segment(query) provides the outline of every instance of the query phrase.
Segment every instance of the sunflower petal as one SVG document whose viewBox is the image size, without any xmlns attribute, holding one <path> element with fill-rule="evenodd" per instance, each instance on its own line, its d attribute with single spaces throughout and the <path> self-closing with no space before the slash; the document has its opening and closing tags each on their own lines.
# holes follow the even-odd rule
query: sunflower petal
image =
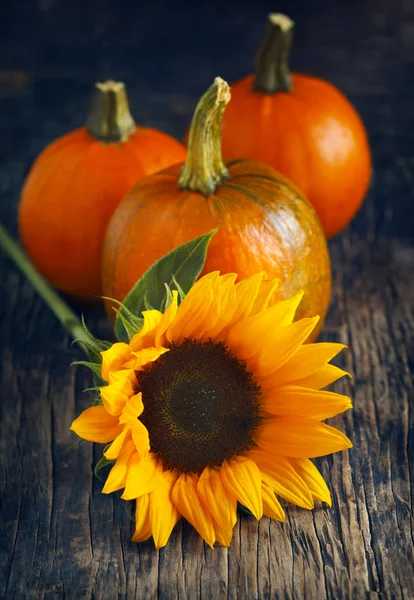
<svg viewBox="0 0 414 600">
<path fill-rule="evenodd" d="M 162 477 L 158 486 L 150 493 L 150 502 L 149 517 L 150 525 L 156 549 L 158 549 L 166 545 L 173 529 L 180 517 L 180 515 L 175 506 L 172 500 L 172 490 L 179 474 L 175 472 L 166 471 L 162 473 Z"/>
<path fill-rule="evenodd" d="M 137 420 L 131 426 L 131 435 L 137 451 L 141 458 L 142 459 L 146 458 L 150 450 L 150 446 L 149 435 L 148 431 L 144 424 L 141 421 Z"/>
<path fill-rule="evenodd" d="M 233 528 L 229 527 L 224 528 L 220 528 L 215 522 L 214 530 L 215 528 L 215 535 L 217 542 L 221 545 L 225 547 L 229 547 L 230 546 L 233 534 Z"/>
<path fill-rule="evenodd" d="M 205 322 L 208 317 L 212 304 L 214 300 L 213 287 L 214 280 L 218 278 L 218 271 L 207 275 L 196 282 L 184 299 L 178 308 L 175 320 L 170 326 L 165 333 L 166 339 L 170 342 L 174 342 L 178 343 L 182 341 L 186 338 L 198 338 L 202 336 L 205 330 Z"/>
<path fill-rule="evenodd" d="M 161 346 L 159 347 L 152 347 L 144 348 L 140 350 L 133 353 L 133 358 L 124 366 L 131 368 L 135 371 L 141 370 L 147 365 L 151 362 L 155 361 L 164 353 L 169 351 L 169 349 Z"/>
<path fill-rule="evenodd" d="M 128 399 L 120 417 L 119 422 L 123 424 L 127 424 L 135 422 L 142 413 L 144 408 L 142 400 L 142 393 L 140 392 L 133 395 Z"/>
<path fill-rule="evenodd" d="M 261 475 L 260 471 L 255 463 L 247 458 L 239 456 L 228 461 L 224 461 L 220 471 L 220 477 L 226 490 L 235 497 L 242 504 L 251 511 L 258 520 L 263 516 L 263 507 L 261 493 Z"/>
<path fill-rule="evenodd" d="M 311 389 L 294 385 L 285 385 L 275 389 L 272 395 L 264 398 L 262 405 L 263 410 L 274 415 L 297 415 L 319 420 L 323 420 L 335 416 L 353 407 L 349 397 L 332 392 Z"/>
<path fill-rule="evenodd" d="M 228 492 L 222 483 L 219 472 L 215 469 L 206 467 L 200 476 L 197 486 L 197 492 L 203 502 L 209 509 L 215 522 L 215 529 L 219 528 L 225 531 L 232 530 L 237 520 L 237 503 L 236 498 L 233 494 Z"/>
<path fill-rule="evenodd" d="M 215 340 L 222 333 L 223 329 L 227 327 L 233 316 L 236 306 L 236 292 L 235 281 L 238 275 L 231 273 L 219 277 L 214 283 L 213 293 L 214 297 L 214 301 L 204 323 L 204 334 L 198 338 L 202 341 L 209 339 Z"/>
<path fill-rule="evenodd" d="M 215 534 L 212 516 L 207 508 L 202 502 L 197 491 L 198 476 L 191 473 L 182 473 L 175 484 L 172 494 L 173 501 L 177 509 L 187 521 L 189 521 L 209 546 L 213 547 L 215 539 Z"/>
<path fill-rule="evenodd" d="M 118 457 L 122 448 L 126 442 L 129 436 L 129 430 L 126 426 L 111 444 L 109 448 L 104 452 L 104 455 L 107 460 L 116 460 Z"/>
<path fill-rule="evenodd" d="M 266 483 L 262 482 L 262 490 L 263 512 L 264 515 L 275 520 L 281 521 L 285 521 L 285 514 L 283 509 L 276 497 L 274 492 Z"/>
<path fill-rule="evenodd" d="M 80 437 L 88 441 L 99 443 L 107 443 L 113 441 L 121 432 L 123 428 L 118 422 L 118 418 L 111 415 L 105 410 L 104 406 L 92 406 L 81 413 L 79 417 L 73 421 L 70 429 L 76 433 Z"/>
<path fill-rule="evenodd" d="M 157 310 L 147 310 L 142 312 L 142 316 L 144 321 L 142 328 L 130 341 L 130 349 L 135 352 L 140 350 L 149 346 L 154 346 L 156 331 L 157 327 L 161 321 L 163 314 Z"/>
<path fill-rule="evenodd" d="M 304 318 L 289 325 L 279 328 L 275 333 L 272 329 L 271 324 L 269 324 L 268 335 L 263 335 L 262 340 L 262 347 L 257 366 L 262 375 L 273 373 L 278 369 L 292 357 L 306 340 L 317 324 L 319 320 L 319 316 L 311 318 Z"/>
<path fill-rule="evenodd" d="M 101 493 L 108 494 L 114 492 L 125 487 L 126 479 L 127 475 L 128 461 L 130 457 L 135 451 L 133 442 L 130 440 L 124 444 L 120 451 L 116 462 L 109 473 Z"/>
<path fill-rule="evenodd" d="M 272 298 L 276 290 L 280 285 L 280 279 L 270 279 L 268 280 L 264 280 L 261 284 L 259 291 L 255 300 L 251 311 L 251 315 L 257 314 L 257 313 L 265 311 L 272 303 Z"/>
<path fill-rule="evenodd" d="M 288 417 L 283 416 L 270 419 L 261 425 L 257 442 L 259 447 L 277 455 L 299 458 L 312 458 L 329 454 L 352 447 L 352 443 L 343 433 L 336 429 L 318 421 L 303 417 Z"/>
<path fill-rule="evenodd" d="M 173 290 L 172 293 L 173 298 L 170 305 L 163 314 L 157 327 L 155 337 L 155 346 L 157 347 L 164 346 L 167 341 L 165 337 L 165 333 L 168 328 L 175 320 L 178 307 L 178 294 L 177 290 Z"/>
<path fill-rule="evenodd" d="M 308 509 L 312 509 L 314 505 L 311 493 L 305 483 L 292 466 L 291 459 L 287 459 L 281 456 L 274 456 L 260 449 L 255 449 L 249 452 L 249 457 L 257 464 L 262 473 L 262 478 L 271 489 L 277 494 L 286 500 L 298 506 Z"/>
<path fill-rule="evenodd" d="M 102 377 L 105 381 L 109 381 L 109 376 L 111 371 L 116 371 L 122 368 L 123 364 L 129 359 L 131 354 L 131 350 L 129 345 L 123 342 L 118 342 L 113 344 L 110 348 L 102 352 L 101 351 L 102 359 Z"/>
<path fill-rule="evenodd" d="M 301 380 L 316 373 L 345 348 L 345 344 L 323 342 L 308 344 L 301 346 L 294 355 L 277 370 L 277 385 L 296 383 L 297 380 Z"/>
<path fill-rule="evenodd" d="M 134 452 L 130 457 L 128 462 L 126 483 L 124 492 L 121 497 L 125 500 L 130 500 L 138 498 L 143 495 L 149 493 L 159 485 L 162 477 L 162 468 L 155 455 L 148 455 L 145 459 L 141 459 L 138 453 Z"/>
<path fill-rule="evenodd" d="M 136 500 L 136 510 L 135 531 L 131 541 L 137 542 L 141 542 L 145 541 L 151 537 L 152 531 L 149 517 L 150 503 L 150 494 L 145 494 Z"/>
<path fill-rule="evenodd" d="M 297 385 L 314 389 L 318 390 L 327 386 L 336 381 L 342 377 L 347 376 L 351 377 L 350 373 L 349 373 L 334 365 L 327 364 L 316 372 L 311 375 L 302 379 L 298 379 L 295 383 Z"/>
<path fill-rule="evenodd" d="M 325 481 L 316 466 L 308 459 L 291 459 L 291 463 L 294 469 L 307 485 L 314 499 L 325 502 L 330 506 L 332 506 L 332 501 L 330 492 Z"/>
<path fill-rule="evenodd" d="M 108 413 L 114 416 L 118 416 L 122 411 L 129 398 L 135 393 L 131 379 L 136 380 L 134 373 L 135 372 L 126 370 L 123 377 L 120 376 L 115 379 L 110 372 L 109 379 L 112 380 L 107 386 L 100 388 L 100 394 L 105 408 Z M 128 373 L 133 375 L 128 377 Z M 117 373 L 124 373 L 122 371 Z"/>
<path fill-rule="evenodd" d="M 265 272 L 259 272 L 253 276 L 237 283 L 235 287 L 236 294 L 235 309 L 230 325 L 233 326 L 239 322 L 248 318 L 251 314 L 256 300 L 259 294 L 263 281 L 266 276 Z"/>
</svg>

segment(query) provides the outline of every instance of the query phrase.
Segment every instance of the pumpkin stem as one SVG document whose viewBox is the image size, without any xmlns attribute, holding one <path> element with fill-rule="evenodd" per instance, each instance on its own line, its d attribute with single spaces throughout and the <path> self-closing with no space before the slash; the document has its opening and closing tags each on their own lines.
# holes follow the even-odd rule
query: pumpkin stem
<svg viewBox="0 0 414 600">
<path fill-rule="evenodd" d="M 195 191 L 208 196 L 214 193 L 217 187 L 228 178 L 228 171 L 222 159 L 220 130 L 222 117 L 225 109 L 231 97 L 229 85 L 218 76 L 214 82 L 201 98 L 195 110 L 190 129 L 187 159 L 181 170 L 178 185 L 180 189 Z"/>
<path fill-rule="evenodd" d="M 130 111 L 124 82 L 107 81 L 103 83 L 96 82 L 90 108 L 86 121 L 85 126 L 89 134 L 98 140 L 108 143 L 111 142 L 124 142 L 135 130 L 135 123 Z"/>
<path fill-rule="evenodd" d="M 289 92 L 292 86 L 291 77 L 288 64 L 289 53 L 292 40 L 292 31 L 294 23 L 290 18 L 282 14 L 274 13 L 268 15 L 268 19 L 262 41 L 256 56 L 256 66 L 255 77 L 253 83 L 253 90 L 259 91 L 268 94 L 273 94 L 279 92 Z"/>
</svg>

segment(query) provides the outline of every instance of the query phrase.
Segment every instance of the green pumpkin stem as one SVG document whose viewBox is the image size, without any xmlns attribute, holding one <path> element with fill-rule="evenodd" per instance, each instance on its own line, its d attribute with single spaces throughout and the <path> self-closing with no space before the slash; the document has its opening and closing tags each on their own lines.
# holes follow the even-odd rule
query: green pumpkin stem
<svg viewBox="0 0 414 600">
<path fill-rule="evenodd" d="M 135 122 L 130 112 L 127 95 L 124 83 L 112 81 L 107 81 L 103 83 L 96 83 L 91 102 L 90 109 L 86 121 L 85 126 L 89 134 L 98 140 L 106 143 L 115 142 L 124 142 L 135 130 Z"/>
<path fill-rule="evenodd" d="M 222 116 L 231 96 L 229 85 L 222 79 L 217 77 L 214 82 L 201 98 L 196 108 L 190 129 L 187 159 L 181 171 L 178 183 L 179 188 L 202 193 L 206 196 L 213 194 L 218 186 L 228 178 L 228 172 L 222 158 L 221 147 L 221 137 L 220 133 Z"/>
<path fill-rule="evenodd" d="M 292 86 L 291 77 L 288 64 L 289 54 L 292 41 L 292 33 L 294 22 L 288 17 L 281 14 L 274 13 L 269 15 L 262 41 L 256 56 L 256 64 L 255 77 L 253 83 L 253 90 L 259 91 L 266 94 L 273 94 L 279 92 L 289 92 Z"/>
</svg>

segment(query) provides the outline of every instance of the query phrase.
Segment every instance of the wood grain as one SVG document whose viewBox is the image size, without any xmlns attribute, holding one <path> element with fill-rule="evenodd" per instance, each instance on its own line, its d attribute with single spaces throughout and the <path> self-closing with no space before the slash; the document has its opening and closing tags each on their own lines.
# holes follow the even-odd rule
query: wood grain
<svg viewBox="0 0 414 600">
<path fill-rule="evenodd" d="M 413 464 L 414 262 L 414 155 L 411 135 L 414 130 L 414 10 L 410 0 L 316 4 L 280 2 L 277 9 L 288 12 L 297 22 L 293 66 L 330 80 L 351 97 L 367 125 L 374 157 L 374 177 L 368 199 L 350 228 L 330 244 L 334 280 L 332 304 L 322 338 L 344 342 L 350 347 L 337 362 L 354 375 L 334 388 L 353 397 L 355 410 L 331 421 L 353 439 L 354 449 L 317 461 L 333 493 L 333 508 L 317 507 L 312 513 L 286 504 L 286 524 L 240 515 L 231 547 L 210 550 L 187 523 L 178 523 L 167 547 L 156 553 L 151 542 L 138 545 L 131 543 L 132 522 L 120 497 L 101 495 L 102 484 L 92 473 L 100 452 L 87 442 L 70 449 L 75 440 L 68 430 L 73 418 L 91 402 L 82 390 L 90 384 L 89 373 L 68 365 L 80 355 L 38 297 L 7 260 L 0 256 L 0 349 L 1 353 L 0 458 L 1 521 L 0 528 L 0 597 L 9 599 L 216 598 L 309 598 L 414 598 Z M 0 48 L 5 59 L 2 73 L 24 73 L 24 79 L 0 77 L 0 219 L 14 233 L 17 199 L 23 178 L 36 154 L 52 139 L 81 124 L 92 81 L 109 77 L 124 79 L 132 93 L 132 103 L 137 121 L 182 137 L 197 97 L 218 74 L 232 81 L 249 70 L 265 14 L 275 6 L 265 3 L 198 3 L 192 12 L 177 3 L 173 18 L 168 3 L 157 0 L 139 7 L 115 2 L 55 2 L 8 4 L 0 26 Z M 76 305 L 97 335 L 109 333 L 102 309 Z"/>
</svg>

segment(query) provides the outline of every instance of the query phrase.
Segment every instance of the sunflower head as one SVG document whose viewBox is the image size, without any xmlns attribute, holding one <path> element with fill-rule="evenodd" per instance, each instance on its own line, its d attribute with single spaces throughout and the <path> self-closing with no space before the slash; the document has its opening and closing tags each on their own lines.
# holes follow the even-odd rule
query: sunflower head
<svg viewBox="0 0 414 600">
<path fill-rule="evenodd" d="M 329 362 L 344 346 L 332 343 L 304 344 L 317 323 L 318 317 L 292 322 L 302 294 L 277 304 L 270 302 L 278 283 L 260 274 L 236 284 L 236 274 L 221 275 L 215 271 L 199 279 L 179 305 L 177 292 L 173 292 L 169 306 L 165 311 L 149 310 L 143 312 L 143 325 L 128 342 L 119 342 L 102 352 L 102 376 L 106 383 L 100 390 L 102 405 L 88 408 L 72 423 L 72 428 L 82 439 L 108 444 L 104 457 L 114 462 L 102 492 L 109 493 L 122 489 L 124 500 L 136 499 L 136 525 L 133 540 L 141 541 L 153 536 L 157 548 L 166 544 L 176 522 L 183 517 L 191 523 L 209 545 L 219 543 L 229 545 L 237 516 L 237 503 L 244 505 L 258 519 L 265 515 L 278 520 L 284 520 L 284 512 L 277 496 L 311 510 L 315 500 L 331 502 L 327 485 L 310 459 L 351 447 L 347 436 L 322 422 L 351 407 L 350 398 L 321 389 L 347 373 Z"/>
</svg>

